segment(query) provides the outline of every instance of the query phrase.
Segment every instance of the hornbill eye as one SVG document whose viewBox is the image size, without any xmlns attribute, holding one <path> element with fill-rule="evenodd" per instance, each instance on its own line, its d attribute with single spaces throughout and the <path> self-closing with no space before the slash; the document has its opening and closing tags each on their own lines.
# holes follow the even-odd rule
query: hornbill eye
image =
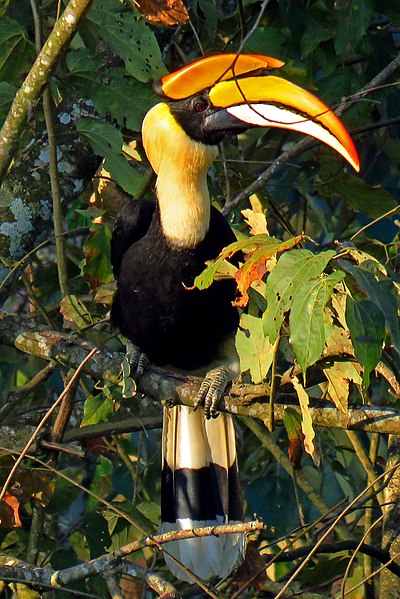
<svg viewBox="0 0 400 599">
<path fill-rule="evenodd" d="M 196 98 L 193 103 L 193 108 L 195 112 L 202 112 L 206 110 L 208 108 L 209 104 L 205 98 Z"/>
</svg>

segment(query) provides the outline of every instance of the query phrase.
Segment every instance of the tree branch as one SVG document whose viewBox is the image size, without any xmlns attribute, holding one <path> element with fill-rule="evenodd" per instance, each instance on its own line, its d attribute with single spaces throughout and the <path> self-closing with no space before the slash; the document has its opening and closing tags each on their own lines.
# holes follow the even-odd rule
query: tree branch
<svg viewBox="0 0 400 599">
<path fill-rule="evenodd" d="M 30 564 L 18 560 L 8 555 L 0 555 L 0 578 L 6 578 L 10 577 L 17 578 L 22 582 L 50 585 L 54 587 L 63 587 L 71 583 L 96 575 L 101 575 L 105 577 L 126 571 L 121 560 L 125 557 L 145 547 L 157 547 L 173 540 L 195 538 L 209 536 L 219 536 L 223 534 L 235 534 L 239 533 L 248 534 L 257 530 L 262 530 L 266 527 L 263 522 L 256 520 L 251 522 L 235 524 L 205 527 L 187 530 L 172 531 L 168 533 L 146 537 L 123 546 L 110 553 L 106 554 L 94 559 L 63 570 L 54 570 L 47 568 L 34 567 Z M 131 576 L 136 570 L 136 566 L 131 564 L 130 571 Z M 144 572 L 139 567 L 138 572 Z"/>
<path fill-rule="evenodd" d="M 101 435 L 132 430 L 143 430 L 143 426 L 159 427 L 161 422 L 160 402 L 173 402 L 193 406 L 201 379 L 167 371 L 151 365 L 140 380 L 139 391 L 144 395 L 138 400 L 123 407 L 121 413 L 110 422 L 66 432 L 64 440 L 69 441 Z M 23 318 L 0 311 L 0 343 L 66 367 L 76 369 L 94 347 L 91 343 L 74 336 L 47 329 Z M 364 406 L 343 412 L 329 405 L 321 407 L 311 407 L 310 411 L 314 425 L 330 428 L 385 433 L 400 434 L 400 410 L 395 407 Z M 235 384 L 220 403 L 220 410 L 229 412 L 236 415 L 259 419 L 265 424 L 267 417 L 266 405 L 269 392 L 269 385 L 251 385 Z M 120 380 L 121 364 L 125 355 L 121 353 L 111 353 L 100 350 L 85 367 L 85 373 L 95 381 L 102 380 L 118 384 Z M 282 391 L 277 398 L 278 403 L 274 406 L 274 421 L 282 421 L 285 410 L 288 406 L 300 411 L 296 403 L 287 403 L 288 394 Z M 25 423 L 19 419 L 15 426 L 20 426 Z"/>
<path fill-rule="evenodd" d="M 51 75 L 52 71 L 63 51 L 74 35 L 92 0 L 71 0 L 60 18 L 56 23 L 49 37 L 37 57 L 35 62 L 21 87 L 17 93 L 0 133 L 0 182 L 2 181 L 11 163 L 29 113 Z"/>
<path fill-rule="evenodd" d="M 53 237 L 53 220 L 50 188 L 48 134 L 44 133 L 33 137 L 32 141 L 18 157 L 1 186 L 0 218 L 0 305 L 9 295 L 15 280 L 32 252 L 46 240 Z M 56 115 L 56 124 L 57 135 L 60 141 L 57 147 L 60 183 L 63 190 L 63 208 L 79 195 L 93 176 L 99 164 L 99 160 L 88 143 L 79 137 L 75 124 L 76 120 L 83 116 L 95 116 L 93 108 L 84 101 L 71 94 L 58 108 Z M 32 165 L 34 165 L 34 177 L 32 173 Z M 17 269 L 11 268 L 16 264 Z"/>
</svg>

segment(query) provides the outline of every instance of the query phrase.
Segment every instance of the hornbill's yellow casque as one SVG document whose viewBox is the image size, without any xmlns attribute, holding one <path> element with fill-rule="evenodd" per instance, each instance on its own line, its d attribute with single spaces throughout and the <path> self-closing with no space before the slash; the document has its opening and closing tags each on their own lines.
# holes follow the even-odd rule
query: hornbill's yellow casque
<svg viewBox="0 0 400 599">
<path fill-rule="evenodd" d="M 228 382 L 238 375 L 239 368 L 233 340 L 238 324 L 238 314 L 232 304 L 236 288 L 231 280 L 219 280 L 205 291 L 189 290 L 195 277 L 204 269 L 206 261 L 216 257 L 223 247 L 235 240 L 230 227 L 218 210 L 211 206 L 206 179 L 208 170 L 217 154 L 217 145 L 227 133 L 242 131 L 253 126 L 286 128 L 313 136 L 336 150 L 358 171 L 358 156 L 352 141 L 341 122 L 328 107 L 310 93 L 284 79 L 269 74 L 269 70 L 283 67 L 282 61 L 265 56 L 228 54 L 207 57 L 163 78 L 154 89 L 165 100 L 153 107 L 145 117 L 142 130 L 144 148 L 157 177 L 157 204 L 148 201 L 132 202 L 118 216 L 112 239 L 112 261 L 118 287 L 112 310 L 112 321 L 131 342 L 155 364 L 168 365 L 205 376 L 196 403 L 205 405 L 206 419 L 202 411 L 183 407 L 166 408 L 164 421 L 163 446 L 162 531 L 239 521 L 243 518 L 237 472 L 234 431 L 230 416 L 225 414 L 213 419 L 217 403 Z M 201 578 L 222 577 L 229 573 L 244 552 L 245 542 L 242 534 L 170 542 L 165 549 Z M 171 569 L 179 578 L 191 580 L 174 562 L 167 558 Z"/>
</svg>

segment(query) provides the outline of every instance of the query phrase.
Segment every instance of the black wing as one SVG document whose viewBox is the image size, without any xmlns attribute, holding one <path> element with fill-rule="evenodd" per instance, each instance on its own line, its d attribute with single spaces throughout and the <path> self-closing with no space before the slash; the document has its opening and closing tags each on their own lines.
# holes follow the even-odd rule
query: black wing
<svg viewBox="0 0 400 599">
<path fill-rule="evenodd" d="M 119 214 L 113 229 L 111 243 L 111 262 L 114 275 L 117 279 L 119 273 L 122 260 L 124 254 L 132 244 L 136 242 L 145 235 L 150 225 L 156 206 L 155 202 L 148 200 L 133 200 L 126 205 Z"/>
</svg>

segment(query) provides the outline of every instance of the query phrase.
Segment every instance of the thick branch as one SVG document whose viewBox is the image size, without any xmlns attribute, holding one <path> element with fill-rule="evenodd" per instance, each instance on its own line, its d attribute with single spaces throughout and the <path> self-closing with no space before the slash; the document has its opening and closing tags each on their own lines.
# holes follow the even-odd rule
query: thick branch
<svg viewBox="0 0 400 599">
<path fill-rule="evenodd" d="M 165 534 L 147 537 L 124 546 L 110 553 L 84 563 L 62 570 L 52 570 L 48 568 L 33 567 L 29 564 L 17 560 L 7 555 L 0 555 L 0 578 L 8 578 L 13 577 L 18 578 L 23 582 L 40 583 L 57 587 L 61 587 L 94 575 L 101 575 L 105 577 L 126 570 L 121 561 L 125 557 L 145 547 L 157 547 L 172 540 L 194 538 L 209 536 L 218 536 L 222 534 L 232 534 L 243 533 L 247 534 L 256 530 L 261 530 L 265 528 L 264 522 L 256 521 L 245 523 L 207 527 L 188 530 L 173 531 Z M 135 569 L 134 565 L 130 572 L 131 575 L 136 575 L 131 571 Z"/>
<path fill-rule="evenodd" d="M 160 426 L 160 401 L 169 401 L 192 405 L 198 390 L 200 379 L 193 377 L 188 377 L 151 366 L 140 380 L 140 392 L 145 395 L 133 402 L 127 402 L 124 418 L 111 422 L 66 433 L 65 440 L 76 440 L 84 437 L 133 430 L 142 430 L 144 426 Z M 40 327 L 34 322 L 0 311 L 0 343 L 16 347 L 24 352 L 70 368 L 78 368 L 94 345 L 84 340 Z M 400 434 L 400 410 L 393 407 L 364 406 L 358 409 L 352 409 L 345 413 L 329 405 L 325 407 L 312 407 L 310 411 L 314 424 L 318 426 L 372 432 Z M 259 419 L 265 423 L 267 416 L 266 400 L 269 394 L 269 387 L 265 385 L 239 385 L 232 386 L 231 391 L 220 404 L 220 409 L 238 415 Z M 120 366 L 124 356 L 122 353 L 111 354 L 104 351 L 100 351 L 85 367 L 85 373 L 95 380 L 104 380 L 118 384 L 120 376 Z M 274 408 L 274 417 L 276 421 L 281 421 L 288 404 L 277 403 Z M 295 409 L 299 409 L 297 405 L 289 405 Z"/>
<path fill-rule="evenodd" d="M 35 248 L 45 240 L 53 236 L 52 204 L 50 190 L 49 163 L 49 146 L 47 134 L 43 133 L 34 138 L 18 158 L 1 186 L 0 219 L 0 303 L 8 296 L 19 270 L 11 271 L 11 265 L 17 264 Z M 80 138 L 75 127 L 75 121 L 83 116 L 94 116 L 93 108 L 72 94 L 58 108 L 56 115 L 56 128 L 59 139 L 57 149 L 60 185 L 62 186 L 64 207 L 77 197 L 93 177 L 99 162 L 88 143 Z"/>
<path fill-rule="evenodd" d="M 71 0 L 60 18 L 56 23 L 52 32 L 47 40 L 13 102 L 11 108 L 0 133 L 0 182 L 2 181 L 11 163 L 16 148 L 30 111 L 35 101 L 39 97 L 44 86 L 50 78 L 52 71 L 63 51 L 74 35 L 83 16 L 93 0 Z"/>
</svg>

